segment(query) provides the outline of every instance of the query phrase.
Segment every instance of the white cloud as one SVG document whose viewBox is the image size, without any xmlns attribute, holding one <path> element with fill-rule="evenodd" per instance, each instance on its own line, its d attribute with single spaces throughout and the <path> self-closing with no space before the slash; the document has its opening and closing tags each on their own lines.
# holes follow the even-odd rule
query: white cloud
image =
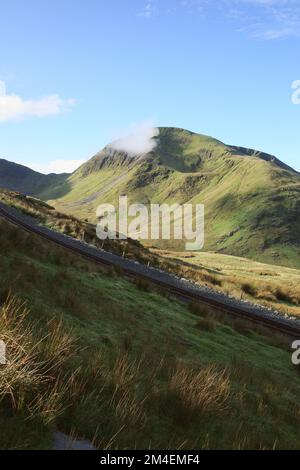
<svg viewBox="0 0 300 470">
<path fill-rule="evenodd" d="M 84 163 L 84 160 L 68 160 L 58 159 L 45 164 L 34 163 L 28 165 L 30 168 L 34 170 L 44 174 L 55 173 L 71 173 L 77 169 L 78 167 Z"/>
<path fill-rule="evenodd" d="M 6 94 L 6 89 L 4 81 L 0 81 L 0 123 L 21 119 L 27 117 L 39 117 L 39 118 L 51 115 L 56 115 L 68 110 L 70 110 L 75 103 L 74 99 L 63 100 L 59 96 L 55 94 L 34 100 L 26 100 L 15 94 Z"/>
<path fill-rule="evenodd" d="M 153 0 L 149 0 L 145 5 L 143 9 L 138 14 L 138 16 L 146 18 L 149 18 L 153 16 L 155 9 L 154 1 Z"/>
<path fill-rule="evenodd" d="M 116 140 L 109 145 L 110 148 L 117 150 L 126 152 L 130 154 L 137 155 L 147 153 L 151 151 L 156 147 L 157 143 L 154 137 L 159 136 L 159 129 L 153 126 L 153 124 L 151 121 L 147 121 L 131 126 L 130 130 L 128 131 Z"/>
</svg>

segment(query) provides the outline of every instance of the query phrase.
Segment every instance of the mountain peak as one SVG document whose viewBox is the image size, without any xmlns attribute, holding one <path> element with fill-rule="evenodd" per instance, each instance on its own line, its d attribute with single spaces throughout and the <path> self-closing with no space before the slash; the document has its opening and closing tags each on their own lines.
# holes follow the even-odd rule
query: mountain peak
<svg viewBox="0 0 300 470">
<path fill-rule="evenodd" d="M 282 162 L 274 156 L 263 152 L 239 146 L 227 145 L 219 140 L 206 135 L 196 133 L 185 129 L 172 127 L 159 127 L 154 129 L 142 130 L 142 135 L 138 136 L 134 135 L 119 139 L 109 144 L 78 169 L 74 174 L 84 177 L 89 174 L 98 172 L 105 168 L 113 168 L 124 167 L 131 168 L 144 161 L 151 161 L 159 165 L 163 165 L 180 172 L 197 172 L 208 166 L 221 164 L 221 160 L 236 158 L 256 158 L 267 162 L 283 169 L 297 173 L 292 168 Z"/>
</svg>

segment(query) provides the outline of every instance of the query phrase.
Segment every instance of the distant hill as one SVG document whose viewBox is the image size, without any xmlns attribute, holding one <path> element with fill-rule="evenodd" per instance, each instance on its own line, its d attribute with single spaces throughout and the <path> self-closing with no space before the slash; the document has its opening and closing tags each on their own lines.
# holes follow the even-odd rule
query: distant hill
<svg viewBox="0 0 300 470">
<path fill-rule="evenodd" d="M 121 150 L 114 150 L 110 144 L 84 164 L 70 176 L 62 176 L 62 180 L 44 186 L 41 190 L 34 188 L 34 194 L 63 211 L 94 222 L 96 218 L 95 214 L 97 206 L 102 202 L 117 203 L 120 194 L 127 194 L 129 202 L 150 203 L 205 203 L 206 219 L 206 242 L 204 250 L 236 255 L 270 263 L 281 264 L 294 267 L 300 267 L 300 174 L 273 156 L 249 149 L 227 145 L 213 138 L 174 128 L 159 128 L 159 135 L 155 137 L 157 145 L 151 152 L 139 155 L 131 155 Z M 171 244 L 162 241 L 155 242 L 155 246 L 179 250 L 183 249 L 183 243 L 175 242 Z"/>
<path fill-rule="evenodd" d="M 35 196 L 42 193 L 46 188 L 53 187 L 57 184 L 61 184 L 67 180 L 68 174 L 53 174 L 45 175 L 35 171 L 25 166 L 8 161 L 4 159 L 0 159 L 0 187 L 16 191 L 22 192 L 22 193 Z"/>
</svg>

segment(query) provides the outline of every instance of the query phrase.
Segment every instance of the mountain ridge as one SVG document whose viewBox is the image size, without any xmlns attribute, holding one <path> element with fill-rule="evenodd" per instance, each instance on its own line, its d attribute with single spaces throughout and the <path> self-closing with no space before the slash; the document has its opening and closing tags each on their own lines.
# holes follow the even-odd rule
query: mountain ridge
<svg viewBox="0 0 300 470">
<path fill-rule="evenodd" d="M 18 191 L 30 195 L 37 196 L 47 187 L 55 183 L 61 183 L 70 175 L 66 173 L 57 174 L 55 173 L 51 173 L 46 175 L 38 172 L 24 165 L 12 162 L 6 159 L 0 158 L 0 186 L 13 191 Z"/>
<path fill-rule="evenodd" d="M 219 140 L 209 136 L 178 128 L 166 127 L 159 127 L 159 136 L 152 139 L 157 141 L 157 145 L 159 148 L 161 136 L 163 136 L 167 133 L 180 133 L 185 134 L 185 141 L 183 141 L 183 145 L 187 144 L 188 136 L 201 138 L 205 147 L 209 141 L 215 148 L 219 147 L 219 151 L 223 151 L 225 156 L 226 153 L 242 157 L 247 157 L 258 158 L 274 164 L 283 169 L 299 174 L 299 172 L 273 155 L 259 150 L 242 146 L 237 146 L 226 144 Z M 155 154 L 156 146 L 152 151 L 138 154 L 131 154 L 123 150 L 116 150 L 114 147 L 115 141 L 105 147 L 80 166 L 73 174 L 84 168 L 90 167 L 93 162 L 94 166 L 94 170 L 96 171 L 103 168 L 107 162 L 111 162 L 115 155 L 118 160 L 119 165 L 127 161 L 130 164 L 137 160 L 148 157 L 148 159 Z M 201 152 L 209 154 L 209 150 L 203 148 Z M 160 150 L 164 152 L 164 148 Z M 98 160 L 99 166 L 96 163 Z"/>
</svg>

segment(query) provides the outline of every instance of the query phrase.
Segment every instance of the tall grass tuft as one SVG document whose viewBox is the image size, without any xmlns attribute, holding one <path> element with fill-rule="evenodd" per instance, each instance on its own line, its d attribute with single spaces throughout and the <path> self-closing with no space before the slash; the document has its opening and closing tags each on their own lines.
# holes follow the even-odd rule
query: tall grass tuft
<svg viewBox="0 0 300 470">
<path fill-rule="evenodd" d="M 48 424 L 58 416 L 65 408 L 70 400 L 70 394 L 74 394 L 74 384 L 77 374 L 77 370 L 67 373 L 64 365 L 76 352 L 76 345 L 70 334 L 64 331 L 61 321 L 50 321 L 41 329 L 38 324 L 29 321 L 29 312 L 24 303 L 10 294 L 0 309 L 0 339 L 6 343 L 6 364 L 0 366 L 0 408 L 4 407 L 6 411 L 23 415 L 29 419 L 39 419 L 44 425 Z"/>
<path fill-rule="evenodd" d="M 167 392 L 165 396 L 165 403 L 164 407 L 168 414 L 171 413 L 177 423 L 184 424 L 208 414 L 221 415 L 225 413 L 228 407 L 230 400 L 230 382 L 229 375 L 226 369 L 220 370 L 214 366 L 208 366 L 196 371 L 192 366 L 179 362 L 169 380 Z"/>
<path fill-rule="evenodd" d="M 198 372 L 197 372 L 185 365 L 179 364 L 176 369 L 174 374 L 171 379 L 170 384 L 170 389 L 178 393 L 187 407 L 192 411 L 203 413 L 204 412 L 214 411 L 223 412 L 227 405 L 230 389 L 230 384 L 228 375 L 225 369 L 220 371 L 216 367 L 212 366 L 205 367 Z"/>
</svg>

